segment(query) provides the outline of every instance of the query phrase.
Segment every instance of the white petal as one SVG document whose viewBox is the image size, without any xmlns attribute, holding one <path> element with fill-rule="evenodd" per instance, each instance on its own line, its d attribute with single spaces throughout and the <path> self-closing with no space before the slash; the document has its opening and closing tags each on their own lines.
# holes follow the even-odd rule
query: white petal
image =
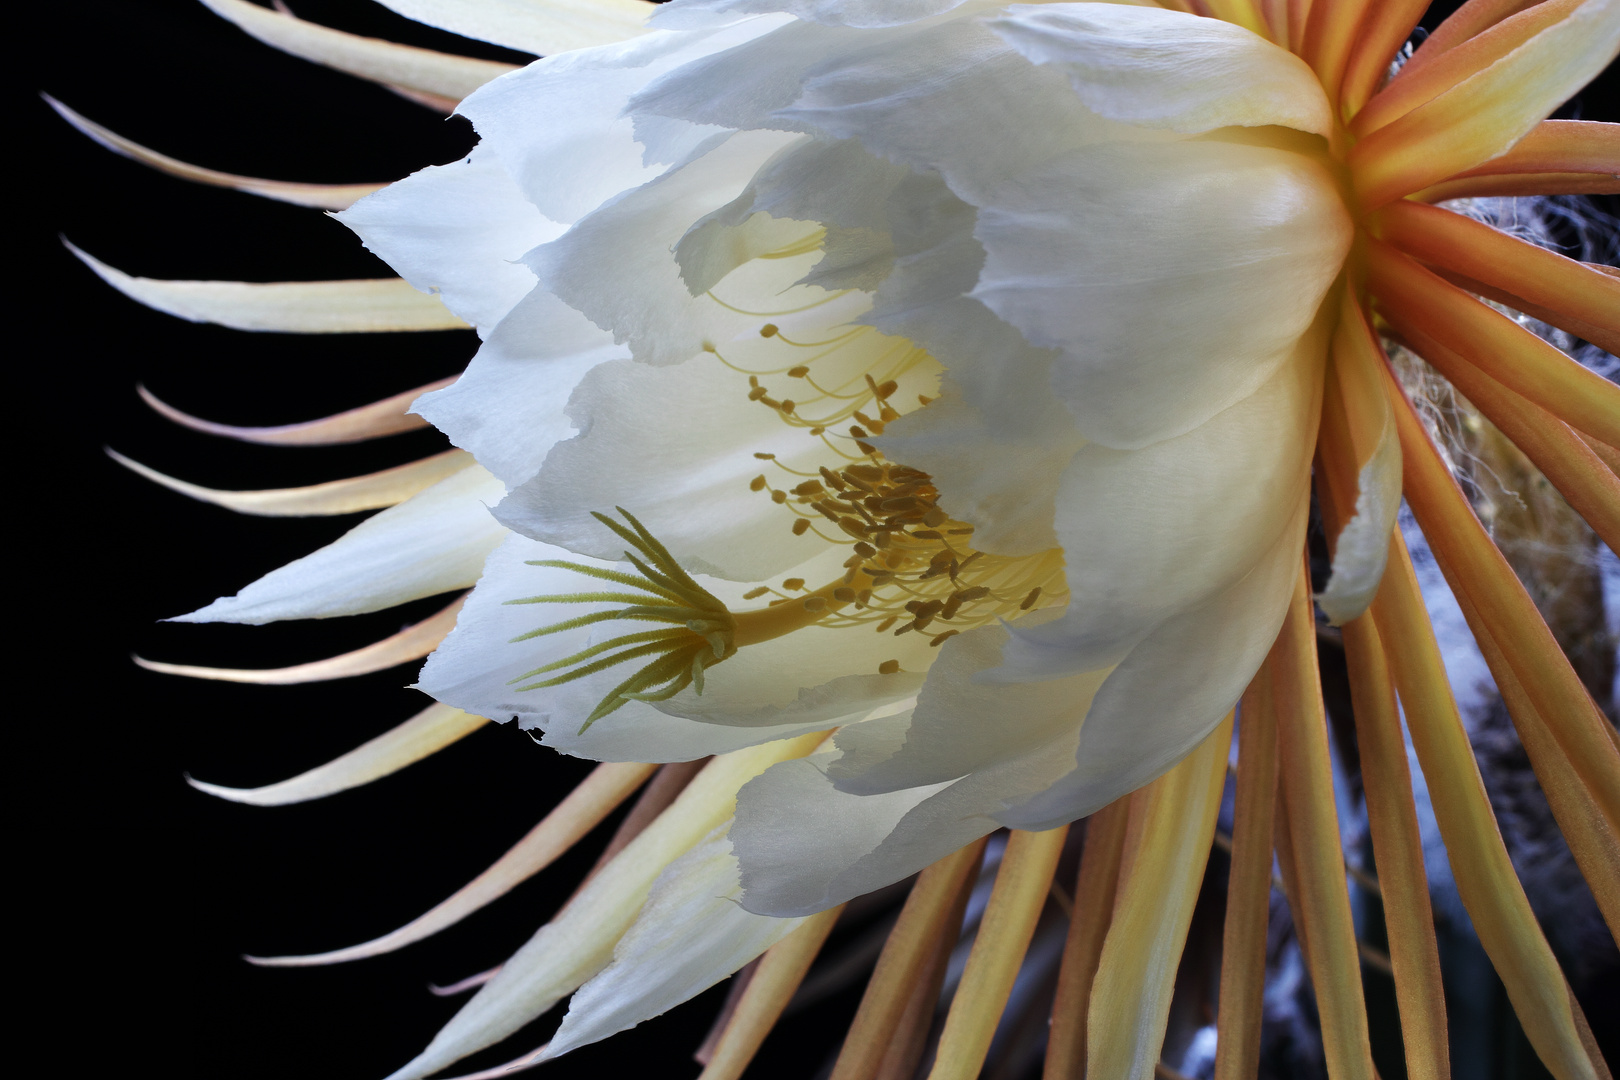
<svg viewBox="0 0 1620 1080">
<path fill-rule="evenodd" d="M 756 329 L 769 318 L 730 310 L 707 298 L 694 299 L 694 288 L 684 281 L 671 252 L 693 223 L 736 197 L 758 168 L 796 137 L 778 132 L 749 132 L 731 136 L 702 155 L 589 214 L 561 238 L 536 250 L 527 260 L 544 285 L 622 341 L 628 341 L 637 359 L 656 364 L 679 362 L 699 352 L 705 342 L 723 342 L 748 329 Z M 750 283 L 746 301 L 727 290 L 732 306 L 761 310 L 755 299 L 767 304 L 805 274 L 813 255 L 750 268 L 759 281 Z"/>
<path fill-rule="evenodd" d="M 1165 620 L 1217 594 L 1245 575 L 1290 523 L 1301 492 L 1306 490 L 1320 404 L 1323 334 L 1315 330 L 1298 343 L 1294 355 L 1261 389 L 1187 434 L 1134 452 L 1090 444 L 1076 453 L 1064 476 L 1057 500 L 1056 530 L 1064 548 L 1066 575 L 1073 600 L 1063 618 L 1028 631 L 1014 624 L 1015 642 L 1007 649 L 1007 664 L 996 678 L 1043 678 L 1063 672 L 1091 670 L 1118 661 L 1142 636 Z"/>
<path fill-rule="evenodd" d="M 534 287 L 490 333 L 464 374 L 451 385 L 418 399 L 413 407 L 511 488 L 533 477 L 554 445 L 577 431 L 564 409 L 584 374 L 601 362 L 626 357 L 628 349 L 614 344 L 610 335 L 545 290 Z"/>
<path fill-rule="evenodd" d="M 1053 742 L 1024 755 L 978 771 L 958 781 L 864 796 L 837 791 L 824 773 L 831 760 L 822 755 L 772 768 L 742 789 L 731 836 L 743 871 L 743 905 L 750 911 L 779 916 L 807 915 L 902 879 L 1000 826 L 995 816 L 1050 786 L 1074 767 L 1075 734 L 1072 729 Z"/>
<path fill-rule="evenodd" d="M 1312 321 L 1347 252 L 1353 228 L 1328 168 L 1303 155 L 1268 147 L 1197 141 L 1172 145 L 1095 147 L 1022 174 L 996 193 L 980 212 L 976 233 L 989 256 L 975 295 L 1034 344 L 1060 350 L 1051 383 L 1088 440 L 1132 449 L 1185 432 L 1254 391 L 1287 357 Z"/>
<path fill-rule="evenodd" d="M 485 559 L 507 532 L 491 515 L 487 506 L 502 495 L 502 484 L 475 464 L 361 523 L 332 544 L 269 573 L 233 596 L 219 599 L 204 608 L 170 621 L 261 624 L 291 618 L 324 618 L 378 610 L 439 593 L 470 586 L 477 579 Z"/>
<path fill-rule="evenodd" d="M 1002 627 L 984 627 L 947 641 L 921 692 L 903 743 L 886 755 L 868 748 L 873 741 L 887 742 L 893 735 L 878 726 L 862 725 L 840 733 L 837 744 L 846 757 L 826 768 L 828 777 L 842 791 L 864 796 L 954 780 L 1039 750 L 1079 728 L 1094 696 L 1111 671 L 1111 667 L 1038 681 L 1007 684 L 983 682 L 975 677 L 998 666 L 1011 635 Z"/>
<path fill-rule="evenodd" d="M 498 158 L 480 145 L 466 160 L 423 170 L 363 200 L 337 217 L 360 235 L 368 249 L 380 256 L 420 291 L 438 295 L 450 310 L 486 334 L 536 283 L 532 272 L 518 261 L 528 250 L 560 234 L 563 227 L 544 218 L 512 181 Z"/>
<path fill-rule="evenodd" d="M 571 224 L 616 194 L 655 178 L 672 159 L 669 147 L 657 154 L 639 140 L 637 124 L 622 112 L 629 96 L 672 66 L 768 29 L 771 20 L 760 20 L 759 27 L 743 27 L 710 35 L 653 32 L 623 44 L 552 56 L 486 86 L 463 102 L 458 111 L 470 118 L 486 143 L 501 157 L 521 189 L 546 218 Z"/>
<path fill-rule="evenodd" d="M 583 377 L 568 410 L 581 434 L 556 445 L 536 478 L 517 488 L 496 510 L 501 520 L 516 531 L 572 550 L 617 562 L 624 544 L 589 515 L 619 506 L 636 515 L 689 571 L 758 582 L 806 561 L 827 548 L 814 533 L 792 536 L 793 515 L 749 483 L 763 472 L 780 486 L 796 484 L 830 456 L 824 443 L 788 425 L 770 408 L 749 400 L 746 379 L 707 354 L 683 364 L 657 369 L 632 361 L 613 361 L 597 366 Z M 797 477 L 753 456 L 758 453 L 775 454 L 777 463 L 802 475 Z"/>
<path fill-rule="evenodd" d="M 655 5 L 644 0 L 378 0 L 387 7 L 412 20 L 468 37 L 540 55 L 620 42 L 643 34 L 642 24 Z"/>
<path fill-rule="evenodd" d="M 940 503 L 954 518 L 974 526 L 973 544 L 978 550 L 1005 555 L 1027 555 L 1059 546 L 1054 528 L 1055 502 L 1066 467 L 1083 442 L 1064 407 L 1038 390 L 1019 394 L 1020 400 L 1005 403 L 1021 415 L 1025 423 L 993 426 L 984 409 L 968 404 L 956 383 L 947 381 L 940 399 L 890 425 L 875 443 L 889 458 L 930 473 L 941 491 Z M 1007 389 L 1029 390 L 1010 377 L 1002 385 Z"/>
<path fill-rule="evenodd" d="M 1377 591 L 1387 561 L 1390 534 L 1398 517 L 1401 500 L 1402 478 L 1401 448 L 1391 418 L 1387 419 L 1372 456 L 1358 473 L 1358 492 L 1354 514 L 1338 535 L 1328 584 L 1315 598 L 1332 625 L 1338 626 L 1364 613 Z"/>
<path fill-rule="evenodd" d="M 576 992 L 561 1026 L 551 1040 L 545 1057 L 549 1059 L 629 1028 L 681 1004 L 738 970 L 798 927 L 803 919 L 779 919 L 750 913 L 737 904 L 742 892 L 738 867 L 726 830 L 725 825 L 663 870 L 635 922 L 615 946 L 613 962 Z"/>
<path fill-rule="evenodd" d="M 1086 107 L 1111 120 L 1196 134 L 1225 126 L 1285 126 L 1326 136 L 1332 128 L 1332 112 L 1317 77 L 1302 59 L 1237 25 L 1180 11 L 1104 3 L 1059 3 L 1011 6 L 1004 17 L 990 21 L 990 27 L 1033 63 L 1055 65 L 1065 73 Z"/>
<path fill-rule="evenodd" d="M 1275 640 L 1299 573 L 1308 497 L 1300 498 L 1291 522 L 1247 576 L 1203 605 L 1164 623 L 1132 650 L 1099 689 L 1080 729 L 1075 769 L 1044 792 L 996 816 L 1007 827 L 1039 831 L 1084 816 L 1157 777 L 1197 746 L 1235 704 Z"/>
<path fill-rule="evenodd" d="M 963 4 L 965 0 L 676 0 L 659 6 L 651 25 L 671 29 L 687 29 L 729 24 L 733 20 L 753 15 L 785 11 L 807 22 L 863 28 L 875 28 L 899 25 L 949 11 Z"/>
</svg>

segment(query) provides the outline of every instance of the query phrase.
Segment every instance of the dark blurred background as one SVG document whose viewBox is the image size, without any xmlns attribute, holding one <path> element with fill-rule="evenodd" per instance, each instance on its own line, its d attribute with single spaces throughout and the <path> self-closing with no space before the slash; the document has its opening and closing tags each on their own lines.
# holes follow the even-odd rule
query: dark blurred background
<svg viewBox="0 0 1620 1080">
<path fill-rule="evenodd" d="M 279 54 L 187 0 L 83 0 L 15 9 L 12 115 L 26 126 L 12 165 L 24 298 L 13 305 L 10 413 L 30 429 L 13 444 L 11 532 L 23 542 L 10 561 L 21 590 L 8 666 L 13 683 L 8 840 L 24 910 L 14 918 L 11 972 L 29 1019 L 13 1040 L 80 1076 L 155 1070 L 172 1077 L 380 1077 L 409 1059 L 458 1005 L 426 991 L 498 963 L 559 906 L 612 828 L 612 819 L 581 850 L 452 931 L 386 957 L 326 969 L 259 970 L 239 956 L 319 951 L 367 939 L 410 920 L 483 869 L 538 820 L 589 768 L 493 726 L 381 783 L 308 804 L 267 810 L 222 802 L 188 788 L 183 775 L 240 787 L 280 780 L 323 762 L 400 722 L 423 706 L 409 666 L 345 682 L 264 688 L 179 679 L 138 670 L 128 657 L 256 668 L 294 663 L 354 649 L 438 610 L 440 598 L 361 618 L 252 627 L 161 624 L 336 538 L 357 520 L 240 517 L 159 489 L 106 459 L 103 445 L 186 480 L 228 489 L 290 486 L 363 473 L 435 452 L 443 443 L 431 430 L 343 448 L 279 449 L 231 443 L 175 428 L 139 402 L 136 384 L 194 415 L 245 425 L 318 418 L 457 372 L 477 346 L 471 332 L 312 336 L 239 333 L 153 313 L 107 288 L 60 246 L 59 235 L 126 272 L 160 278 L 283 280 L 392 276 L 344 227 L 313 211 L 173 179 L 107 152 L 62 123 L 35 95 L 42 90 L 120 134 L 194 164 L 256 176 L 327 183 L 387 180 L 460 156 L 474 143 L 471 128 L 364 82 Z M 698 1073 L 690 1057 L 723 998 L 723 988 L 633 1032 L 545 1067 L 547 1076 L 573 1077 L 636 1066 L 679 1077 Z M 751 1076 L 813 1076 L 829 1058 L 858 999 L 859 984 L 791 1017 L 768 1043 Z M 298 15 L 354 32 L 495 59 L 524 58 L 413 24 L 366 0 L 299 0 Z M 1572 107 L 1588 118 L 1614 117 L 1613 78 Z M 561 1010 L 511 1044 L 514 1053 L 542 1042 Z M 484 1053 L 468 1064 L 493 1065 L 508 1055 Z"/>
</svg>

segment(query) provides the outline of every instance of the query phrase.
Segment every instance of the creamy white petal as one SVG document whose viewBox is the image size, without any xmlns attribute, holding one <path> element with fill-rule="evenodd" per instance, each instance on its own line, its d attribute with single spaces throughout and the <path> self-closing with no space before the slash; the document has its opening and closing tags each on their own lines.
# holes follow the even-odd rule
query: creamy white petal
<svg viewBox="0 0 1620 1080">
<path fill-rule="evenodd" d="M 780 919 L 753 914 L 738 904 L 742 891 L 738 864 L 726 833 L 729 826 L 722 826 L 666 868 L 655 883 L 635 922 L 615 946 L 612 963 L 578 990 L 544 1057 L 549 1059 L 631 1027 L 683 1003 L 742 967 L 797 928 L 803 919 Z"/>
<path fill-rule="evenodd" d="M 695 56 L 726 47 L 768 29 L 773 20 L 755 20 L 759 23 L 709 35 L 653 32 L 626 43 L 549 57 L 487 86 L 465 100 L 457 110 L 468 117 L 490 148 L 500 156 L 525 194 L 546 217 L 558 222 L 573 223 L 615 195 L 659 176 L 680 146 L 648 147 L 640 139 L 635 119 L 622 114 L 628 97 L 652 79 Z M 682 131 L 693 127 L 683 121 L 673 126 Z"/>
<path fill-rule="evenodd" d="M 1022 684 L 987 683 L 975 677 L 996 667 L 1011 636 L 1003 626 L 981 628 L 947 641 L 919 696 L 903 743 L 885 754 L 868 747 L 873 742 L 888 743 L 893 735 L 882 727 L 862 725 L 841 733 L 837 742 L 846 758 L 828 766 L 826 775 L 842 791 L 864 796 L 955 780 L 980 770 L 1035 752 L 1078 728 L 1111 667 Z"/>
<path fill-rule="evenodd" d="M 336 216 L 361 236 L 367 248 L 380 256 L 420 291 L 438 295 L 447 308 L 479 329 L 483 336 L 535 286 L 534 274 L 518 260 L 530 249 L 561 234 L 563 227 L 543 217 L 518 189 L 498 158 L 480 145 L 463 161 L 423 170 L 363 200 Z"/>
<path fill-rule="evenodd" d="M 1256 390 L 1285 360 L 1312 321 L 1347 252 L 1353 228 L 1327 166 L 1301 154 L 1261 146 L 1195 141 L 1172 145 L 1096 147 L 1020 174 L 981 208 L 976 232 L 988 255 L 975 295 L 1034 344 L 1060 350 L 1051 383 L 1088 440 L 1129 449 L 1183 433 Z"/>
<path fill-rule="evenodd" d="M 967 403 L 957 385 L 947 381 L 940 399 L 892 424 L 875 443 L 889 458 L 929 472 L 941 488 L 941 504 L 954 518 L 974 526 L 973 544 L 978 550 L 1007 555 L 1029 555 L 1059 545 L 1053 526 L 1057 497 L 1067 465 L 1084 442 L 1060 403 L 1028 386 L 1013 407 L 1020 411 L 1024 424 L 991 427 L 984 410 Z"/>
<path fill-rule="evenodd" d="M 1258 391 L 1187 434 L 1133 452 L 1092 444 L 1076 452 L 1065 473 L 1057 497 L 1056 531 L 1064 549 L 1067 580 L 1073 600 L 1063 618 L 1029 631 L 1014 625 L 1015 642 L 1007 649 L 1007 665 L 993 677 L 1012 680 L 1088 670 L 1119 661 L 1125 652 L 1158 624 L 1218 593 L 1249 572 L 1291 520 L 1301 492 L 1306 489 L 1320 403 L 1323 335 L 1315 330 L 1297 343 L 1295 354 Z"/>
<path fill-rule="evenodd" d="M 728 24 L 732 21 L 752 15 L 787 12 L 806 22 L 862 28 L 876 28 L 898 25 L 943 13 L 962 5 L 965 0 L 675 0 L 659 6 L 651 25 L 671 29 L 689 29 Z"/>
<path fill-rule="evenodd" d="M 989 25 L 1032 63 L 1054 65 L 1065 73 L 1084 104 L 1101 116 L 1133 124 L 1195 134 L 1221 127 L 1281 125 L 1326 136 L 1332 128 L 1332 111 L 1313 70 L 1299 57 L 1236 24 L 1163 8 L 1104 3 L 1014 4 Z"/>
<path fill-rule="evenodd" d="M 953 782 L 863 796 L 837 791 L 824 771 L 832 762 L 821 755 L 770 769 L 741 790 L 731 836 L 742 870 L 744 907 L 757 913 L 784 916 L 810 914 L 902 879 L 1000 826 L 996 815 L 1046 789 L 1074 768 L 1075 731 L 1072 727 L 1051 743 Z"/>
<path fill-rule="evenodd" d="M 1371 603 L 1381 581 L 1388 555 L 1390 534 L 1398 518 L 1402 485 L 1402 461 L 1400 445 L 1391 416 L 1386 423 L 1371 457 L 1358 472 L 1358 490 L 1354 514 L 1343 527 L 1337 539 L 1328 583 L 1314 598 L 1332 624 L 1338 626 L 1361 615 Z"/>
<path fill-rule="evenodd" d="M 472 38 L 539 55 L 610 44 L 633 38 L 645 32 L 641 25 L 656 6 L 646 0 L 378 0 L 387 7 L 412 20 Z"/>
<path fill-rule="evenodd" d="M 589 214 L 561 238 L 534 251 L 526 261 L 548 288 L 604 328 L 611 328 L 617 341 L 628 341 L 636 359 L 657 365 L 678 362 L 698 353 L 705 342 L 724 342 L 769 320 L 755 313 L 804 275 L 813 256 L 750 265 L 747 280 L 728 281 L 727 301 L 745 311 L 732 311 L 708 298 L 695 298 L 671 252 L 694 222 L 734 199 L 759 167 L 795 138 L 778 132 L 747 132 L 728 137 L 694 159 Z"/>
<path fill-rule="evenodd" d="M 564 408 L 585 373 L 602 362 L 627 357 L 628 349 L 613 343 L 611 335 L 543 289 L 535 288 L 492 330 L 463 375 L 451 385 L 417 399 L 414 408 L 511 488 L 533 477 L 554 445 L 577 431 Z"/>
<path fill-rule="evenodd" d="M 749 400 L 747 379 L 705 353 L 695 359 L 672 367 L 654 368 L 632 361 L 612 361 L 593 368 L 582 379 L 568 410 L 580 434 L 556 445 L 536 478 L 516 488 L 496 510 L 500 519 L 515 531 L 598 558 L 619 559 L 624 544 L 589 515 L 621 506 L 641 520 L 688 570 L 739 580 L 761 581 L 825 551 L 826 543 L 813 534 L 791 535 L 792 514 L 749 486 L 755 476 L 780 477 L 779 486 L 792 486 L 830 456 L 824 443 L 788 425 L 770 408 Z M 777 463 L 802 475 L 792 476 L 754 454 L 775 454 Z"/>
<path fill-rule="evenodd" d="M 1135 647 L 1098 690 L 1078 734 L 1077 767 L 1044 792 L 997 815 L 998 822 L 1009 827 L 1039 831 L 1082 817 L 1159 776 L 1197 746 L 1235 704 L 1275 640 L 1300 570 L 1308 497 L 1302 495 L 1291 522 L 1247 576 L 1200 607 L 1167 621 Z"/>
<path fill-rule="evenodd" d="M 265 575 L 232 597 L 224 597 L 197 611 L 171 620 L 181 622 L 230 622 L 256 624 L 295 618 L 323 618 L 375 611 L 423 597 L 470 586 L 477 580 L 485 558 L 507 534 L 487 509 L 504 492 L 501 483 L 476 464 L 371 517 L 328 546 Z"/>
</svg>

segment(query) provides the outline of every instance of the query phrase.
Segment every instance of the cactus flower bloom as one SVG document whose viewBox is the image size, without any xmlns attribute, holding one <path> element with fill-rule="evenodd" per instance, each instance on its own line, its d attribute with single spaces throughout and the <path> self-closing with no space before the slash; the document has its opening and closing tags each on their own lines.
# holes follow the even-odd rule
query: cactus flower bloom
<svg viewBox="0 0 1620 1080">
<path fill-rule="evenodd" d="M 248 802 L 314 797 L 391 772 L 491 718 L 603 766 L 495 868 L 407 928 L 340 953 L 267 961 L 311 964 L 371 955 L 427 936 L 539 870 L 663 765 L 709 760 L 392 1080 L 417 1080 L 505 1038 L 573 994 L 562 1028 L 525 1066 L 656 1016 L 765 953 L 718 1050 L 716 1076 L 740 1072 L 847 901 L 921 872 L 833 1075 L 874 1076 L 979 851 L 991 831 L 1013 829 L 992 902 L 941 1036 L 936 1076 L 977 1076 L 1073 821 L 1090 818 L 1047 1054 L 1049 1075 L 1152 1076 L 1226 777 L 1234 714 L 1242 700 L 1219 1034 L 1222 1076 L 1254 1074 L 1273 851 L 1304 937 L 1333 1076 L 1372 1076 L 1313 645 L 1316 608 L 1343 631 L 1409 1069 L 1446 1076 L 1445 1016 L 1400 717 L 1403 711 L 1464 901 L 1538 1054 L 1557 1078 L 1606 1075 L 1495 831 L 1395 520 L 1404 496 L 1430 540 L 1611 929 L 1620 923 L 1620 756 L 1610 729 L 1465 500 L 1388 364 L 1388 341 L 1418 353 L 1510 438 L 1612 548 L 1620 539 L 1620 391 L 1479 299 L 1483 297 L 1613 350 L 1620 339 L 1620 280 L 1435 204 L 1468 196 L 1615 191 L 1620 148 L 1614 125 L 1544 119 L 1620 50 L 1620 0 L 1472 1 L 1407 58 L 1421 2 L 1221 0 L 1178 5 L 907 0 L 672 0 L 645 19 L 626 1 L 574 8 L 389 0 L 405 14 L 547 57 L 484 82 L 448 56 L 361 73 L 458 103 L 482 140 L 469 157 L 381 188 L 339 214 L 404 280 L 274 286 L 151 282 L 93 263 L 113 285 L 176 314 L 260 330 L 476 327 L 483 342 L 463 375 L 413 404 L 458 449 L 320 492 L 192 493 L 261 513 L 388 507 L 340 539 L 183 619 L 252 623 L 353 614 L 477 585 L 389 657 L 430 655 L 417 685 L 439 703 L 398 731 L 275 791 L 210 790 Z M 205 0 L 256 35 L 335 64 L 319 28 L 234 0 Z M 1333 560 L 1314 607 L 1304 556 L 1313 490 Z M 398 401 L 346 421 L 364 436 L 402 422 Z"/>
</svg>

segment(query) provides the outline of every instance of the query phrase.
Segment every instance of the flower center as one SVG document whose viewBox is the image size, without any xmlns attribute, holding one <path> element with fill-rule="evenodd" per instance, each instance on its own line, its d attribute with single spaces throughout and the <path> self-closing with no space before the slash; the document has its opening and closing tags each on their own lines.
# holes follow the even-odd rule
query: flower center
<svg viewBox="0 0 1620 1080">
<path fill-rule="evenodd" d="M 754 455 L 780 474 L 776 485 L 762 472 L 749 485 L 792 514 L 790 531 L 851 549 L 841 577 L 812 588 L 800 577 L 746 591 L 744 601 L 772 597 L 764 607 L 735 613 L 685 572 L 662 544 L 629 511 L 619 508 L 623 523 L 600 513 L 594 515 L 628 544 L 624 555 L 634 572 L 547 559 L 531 564 L 564 569 L 627 589 L 533 596 L 507 603 L 624 605 L 554 622 L 512 640 L 520 642 L 604 622 L 653 622 L 662 627 L 616 635 L 512 679 L 521 692 L 557 686 L 637 660 L 641 665 L 603 696 L 580 730 L 634 700 L 665 701 L 689 687 L 702 694 L 706 670 L 734 656 L 739 649 L 814 627 L 843 630 L 863 627 L 880 634 L 922 634 L 934 648 L 962 631 L 1067 600 L 1061 548 L 1024 556 L 998 556 L 971 547 L 972 526 L 950 518 L 933 477 L 921 470 L 890 461 L 869 441 L 901 416 L 902 390 L 934 389 L 940 365 L 914 342 L 853 323 L 861 293 L 817 290 L 811 302 L 776 310 L 753 310 L 709 292 L 708 297 L 730 311 L 763 319 L 757 337 L 702 349 L 748 380 L 747 397 L 823 443 L 831 461 L 812 472 L 795 469 L 768 452 Z M 778 259 L 807 254 L 822 242 L 819 233 L 759 258 Z M 760 377 L 802 380 L 803 394 L 774 396 Z M 899 672 L 898 658 L 879 662 L 880 675 Z M 917 391 L 913 410 L 934 400 Z"/>
</svg>

